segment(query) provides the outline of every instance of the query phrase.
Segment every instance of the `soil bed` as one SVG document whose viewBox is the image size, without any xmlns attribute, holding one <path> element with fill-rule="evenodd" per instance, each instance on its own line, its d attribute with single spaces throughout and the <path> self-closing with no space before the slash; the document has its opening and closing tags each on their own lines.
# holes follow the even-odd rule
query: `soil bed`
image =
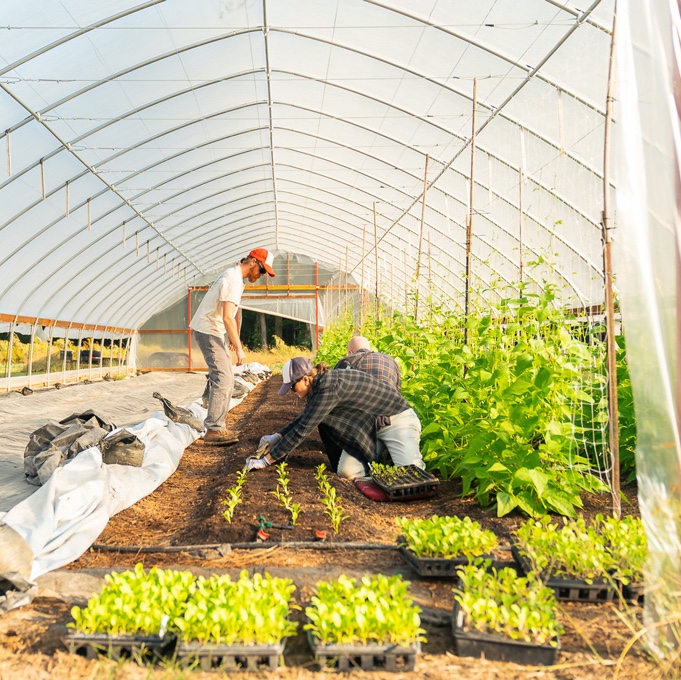
<svg viewBox="0 0 681 680">
<path fill-rule="evenodd" d="M 498 518 L 471 498 L 460 498 L 460 482 L 441 481 L 438 497 L 407 502 L 377 503 L 368 499 L 351 483 L 329 473 L 347 516 L 336 536 L 324 511 L 314 475 L 316 466 L 326 461 L 319 438 L 312 436 L 289 456 L 290 490 L 302 509 L 297 526 L 290 529 L 268 528 L 268 546 L 254 544 L 260 516 L 276 524 L 288 524 L 290 516 L 272 494 L 277 484 L 276 466 L 250 473 L 231 524 L 225 521 L 221 502 L 263 434 L 275 432 L 299 414 L 303 404 L 294 397 L 279 397 L 280 375 L 258 385 L 230 415 L 228 425 L 241 437 L 238 444 L 225 448 L 204 445 L 200 439 L 186 450 L 176 473 L 152 494 L 111 519 L 96 546 L 161 547 L 253 543 L 253 549 L 236 549 L 224 555 L 212 549 L 192 549 L 176 552 L 120 553 L 94 547 L 65 569 L 96 572 L 126 568 L 137 564 L 190 568 L 198 573 L 227 572 L 237 574 L 239 569 L 260 570 L 295 578 L 298 602 L 308 599 L 316 581 L 343 573 L 354 576 L 369 572 L 402 573 L 411 583 L 415 600 L 424 610 L 423 618 L 428 638 L 414 673 L 372 672 L 375 679 L 405 677 L 449 678 L 455 672 L 470 678 L 574 678 L 613 677 L 616 662 L 632 634 L 623 620 L 640 619 L 640 611 L 631 608 L 620 613 L 618 603 L 601 604 L 561 603 L 560 616 L 566 629 L 555 668 L 534 668 L 453 656 L 453 639 L 447 618 L 453 605 L 452 581 L 418 578 L 393 548 L 399 533 L 394 517 L 428 517 L 434 514 L 468 516 L 497 533 L 502 545 L 507 545 L 511 533 L 524 519 L 519 513 Z M 0 677 L 7 680 L 50 677 L 84 677 L 159 678 L 216 677 L 208 674 L 183 672 L 178 669 L 137 669 L 133 663 L 116 666 L 106 661 L 88 661 L 65 654 L 61 639 L 70 620 L 69 607 L 59 600 L 39 597 L 30 605 L 0 618 Z M 276 675 L 288 678 L 319 677 L 302 631 L 286 645 L 286 670 L 280 668 Z M 327 543 L 389 544 L 390 549 L 358 550 L 328 546 L 321 550 L 286 547 L 285 542 L 313 542 L 316 530 L 326 530 Z M 626 657 L 620 678 L 650 677 L 655 667 L 636 646 Z M 584 495 L 584 517 L 610 512 L 610 496 Z M 627 488 L 623 514 L 639 514 L 635 488 Z M 510 552 L 501 549 L 495 556 L 500 561 L 511 560 Z M 295 618 L 302 622 L 303 612 L 296 612 Z"/>
</svg>

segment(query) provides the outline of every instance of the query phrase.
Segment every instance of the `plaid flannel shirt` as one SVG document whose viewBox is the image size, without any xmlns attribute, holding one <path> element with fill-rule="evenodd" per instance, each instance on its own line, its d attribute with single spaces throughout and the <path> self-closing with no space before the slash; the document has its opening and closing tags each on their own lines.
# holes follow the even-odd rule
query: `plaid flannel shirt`
<svg viewBox="0 0 681 680">
<path fill-rule="evenodd" d="M 335 366 L 335 369 L 345 369 L 349 368 L 366 372 L 380 380 L 386 381 L 401 393 L 401 375 L 399 367 L 393 358 L 385 354 L 362 349 L 339 360 Z"/>
<path fill-rule="evenodd" d="M 299 445 L 322 422 L 329 428 L 334 438 L 346 452 L 361 460 L 373 461 L 377 458 L 376 421 L 378 417 L 395 415 L 411 408 L 410 404 L 388 384 L 364 372 L 355 370 L 329 370 L 316 378 L 313 384 L 313 390 L 302 413 L 279 432 L 283 438 L 269 453 L 274 460 L 280 460 Z"/>
</svg>

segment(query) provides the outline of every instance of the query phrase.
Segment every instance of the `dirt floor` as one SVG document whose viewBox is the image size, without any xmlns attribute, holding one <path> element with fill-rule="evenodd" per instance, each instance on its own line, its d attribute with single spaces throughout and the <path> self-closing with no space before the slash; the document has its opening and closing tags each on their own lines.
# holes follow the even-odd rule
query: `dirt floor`
<svg viewBox="0 0 681 680">
<path fill-rule="evenodd" d="M 296 528 L 266 528 L 270 536 L 266 543 L 257 543 L 258 518 L 287 526 L 290 516 L 271 493 L 277 486 L 276 467 L 250 473 L 231 525 L 222 516 L 227 489 L 236 485 L 236 474 L 256 448 L 261 435 L 275 432 L 299 414 L 302 404 L 294 397 L 277 397 L 281 376 L 258 385 L 232 413 L 229 425 L 240 436 L 239 444 L 226 448 L 204 446 L 200 439 L 187 449 L 176 473 L 152 494 L 110 520 L 94 547 L 65 569 L 75 578 L 79 574 L 101 575 L 112 568 L 121 569 L 136 565 L 190 568 L 197 573 L 234 573 L 243 568 L 291 577 L 298 587 L 297 598 L 304 605 L 317 581 L 344 573 L 355 576 L 370 572 L 401 573 L 412 582 L 412 595 L 423 610 L 422 619 L 428 636 L 414 673 L 373 672 L 375 680 L 404 677 L 449 678 L 458 673 L 474 679 L 509 678 L 653 678 L 657 668 L 635 644 L 623 659 L 619 659 L 641 620 L 641 610 L 618 603 L 560 603 L 559 611 L 565 630 L 555 667 L 546 668 L 456 657 L 449 619 L 453 601 L 451 581 L 419 578 L 403 561 L 393 546 L 399 533 L 393 518 L 438 515 L 467 515 L 496 532 L 503 546 L 523 518 L 519 514 L 498 518 L 469 498 L 459 498 L 460 484 L 442 481 L 438 497 L 402 503 L 376 503 L 366 498 L 350 483 L 330 474 L 347 516 L 335 535 L 322 505 L 314 476 L 315 467 L 326 460 L 317 437 L 310 438 L 288 458 L 293 500 L 303 507 Z M 28 680 L 32 678 L 185 678 L 216 677 L 175 667 L 143 668 L 131 662 L 90 661 L 67 654 L 62 640 L 70 620 L 70 603 L 55 598 L 38 597 L 32 604 L 0 618 L 0 680 Z M 287 642 L 285 658 L 287 668 L 276 671 L 283 678 L 316 678 L 339 674 L 317 670 L 303 633 Z M 610 510 L 610 496 L 585 496 L 585 517 Z M 327 531 L 327 541 L 314 547 L 286 547 L 286 542 L 312 544 L 317 530 Z M 635 488 L 625 490 L 630 502 L 622 512 L 638 514 Z M 495 557 L 500 562 L 511 560 L 508 550 L 500 550 Z M 346 548 L 347 543 L 363 543 L 365 549 Z M 126 547 L 130 552 L 118 552 L 115 547 Z M 303 612 L 295 613 L 302 623 Z M 160 547 L 171 551 L 152 551 Z"/>
</svg>

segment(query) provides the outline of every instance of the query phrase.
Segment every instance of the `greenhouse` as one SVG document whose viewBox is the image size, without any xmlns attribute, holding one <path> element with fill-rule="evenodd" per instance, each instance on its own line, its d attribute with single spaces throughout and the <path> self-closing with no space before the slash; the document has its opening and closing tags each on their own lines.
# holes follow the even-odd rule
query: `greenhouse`
<svg viewBox="0 0 681 680">
<path fill-rule="evenodd" d="M 673 678 L 681 675 L 681 451 L 679 393 L 681 9 L 675 2 L 618 0 L 477 0 L 194 0 L 5 0 L 0 18 L 0 677 L 192 677 L 241 669 L 303 679 L 326 671 L 443 678 L 462 672 L 470 677 Z"/>
</svg>

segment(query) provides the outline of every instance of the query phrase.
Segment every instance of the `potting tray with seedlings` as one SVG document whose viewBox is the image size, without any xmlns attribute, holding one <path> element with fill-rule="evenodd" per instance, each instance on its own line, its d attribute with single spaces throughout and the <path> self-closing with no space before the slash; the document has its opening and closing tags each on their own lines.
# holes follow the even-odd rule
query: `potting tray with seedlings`
<svg viewBox="0 0 681 680">
<path fill-rule="evenodd" d="M 495 534 L 488 530 L 483 530 L 478 522 L 472 520 L 468 517 L 442 517 L 435 515 L 428 519 L 419 519 L 397 518 L 396 522 L 404 534 L 398 538 L 398 551 L 402 557 L 420 576 L 453 578 L 457 577 L 457 566 L 467 564 L 475 558 L 491 558 L 491 551 L 497 547 L 498 540 Z"/>
<path fill-rule="evenodd" d="M 363 577 L 360 582 L 342 575 L 336 580 L 318 582 L 310 605 L 305 610 L 308 622 L 305 626 L 311 648 L 320 667 L 345 672 L 354 668 L 365 670 L 413 671 L 425 630 L 420 627 L 419 608 L 414 605 L 408 590 L 409 584 L 398 575 L 389 577 L 379 574 Z"/>
<path fill-rule="evenodd" d="M 178 638 L 176 656 L 183 666 L 198 666 L 205 671 L 216 671 L 238 670 L 251 671 L 274 670 L 280 665 L 286 637 L 296 635 L 297 625 L 289 620 L 291 609 L 295 607 L 292 598 L 295 587 L 291 580 L 256 574 L 251 578 L 245 569 L 235 582 L 227 575 L 198 578 L 195 589 L 181 617 L 177 617 L 174 622 Z"/>
<path fill-rule="evenodd" d="M 439 480 L 432 474 L 414 465 L 410 465 L 397 467 L 378 463 L 371 463 L 371 475 L 373 480 L 389 497 L 390 501 L 414 500 L 436 496 L 439 490 Z"/>
<path fill-rule="evenodd" d="M 540 520 L 528 520 L 516 531 L 512 546 L 513 556 L 524 573 L 534 572 L 554 590 L 558 599 L 574 601 L 599 602 L 611 601 L 622 586 L 642 582 L 643 566 L 647 552 L 641 521 L 630 518 L 619 520 L 598 515 L 593 525 L 588 527 L 583 519 L 563 520 L 562 526 L 554 523 L 547 517 Z"/>
<path fill-rule="evenodd" d="M 520 664 L 554 665 L 559 645 L 559 636 L 563 631 L 561 624 L 556 620 L 555 597 L 552 589 L 545 585 L 533 574 L 523 577 L 518 575 L 515 569 L 509 568 L 487 570 L 481 566 L 469 565 L 459 569 L 459 581 L 454 589 L 455 599 L 452 623 L 456 652 L 459 656 L 484 657 L 489 660 L 508 661 Z"/>
<path fill-rule="evenodd" d="M 146 574 L 141 564 L 137 564 L 133 571 L 106 574 L 104 585 L 100 593 L 91 598 L 85 608 L 73 607 L 71 611 L 74 621 L 68 626 L 74 630 L 65 636 L 64 642 L 71 652 L 89 658 L 102 655 L 115 659 L 123 658 L 158 659 L 174 651 L 175 639 L 172 628 L 173 620 L 184 611 L 188 599 L 195 586 L 193 573 L 186 571 L 176 571 L 153 568 Z"/>
</svg>

